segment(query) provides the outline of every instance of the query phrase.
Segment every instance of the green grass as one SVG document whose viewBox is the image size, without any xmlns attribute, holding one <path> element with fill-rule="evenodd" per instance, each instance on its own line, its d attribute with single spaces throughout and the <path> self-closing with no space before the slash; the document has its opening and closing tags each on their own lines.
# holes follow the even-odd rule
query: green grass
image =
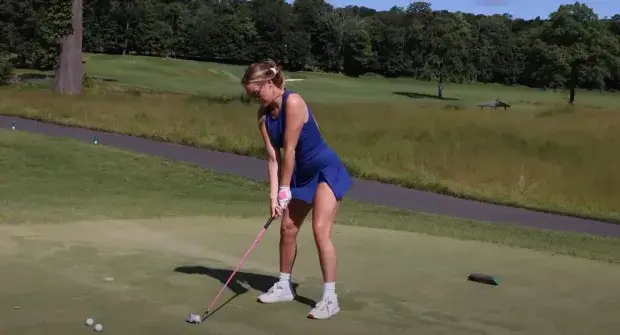
<svg viewBox="0 0 620 335">
<path fill-rule="evenodd" d="M 578 92 L 578 106 L 570 107 L 563 103 L 566 94 L 494 85 L 449 85 L 445 96 L 458 100 L 440 100 L 422 96 L 435 93 L 433 84 L 404 79 L 364 78 L 354 79 L 331 74 L 293 73 L 289 77 L 305 79 L 289 83 L 291 89 L 300 91 L 309 102 L 330 145 L 340 154 L 352 173 L 357 176 L 456 196 L 541 210 L 615 220 L 620 220 L 620 157 L 609 153 L 620 152 L 620 114 L 614 104 L 620 95 L 609 93 Z M 59 123 L 106 130 L 255 156 L 264 157 L 262 145 L 254 120 L 256 106 L 239 103 L 240 86 L 237 79 L 243 71 L 243 67 L 168 59 L 130 56 L 88 55 L 86 65 L 89 76 L 111 78 L 119 82 L 93 83 L 83 96 L 72 98 L 55 96 L 39 85 L 0 89 L 0 113 Z M 514 105 L 510 110 L 479 110 L 474 104 L 498 97 Z M 415 92 L 419 97 L 413 99 L 393 92 Z"/>
<path fill-rule="evenodd" d="M 322 283 L 310 227 L 303 227 L 293 279 L 298 285 L 299 302 L 275 305 L 258 305 L 254 299 L 277 279 L 278 226 L 268 231 L 216 305 L 215 313 L 200 327 L 182 324 L 188 312 L 201 313 L 234 268 L 263 223 L 266 211 L 265 185 L 230 176 L 214 174 L 196 167 L 73 140 L 4 130 L 0 132 L 0 206 L 0 310 L 0 334 L 31 334 L 72 335 L 92 331 L 82 324 L 88 316 L 103 324 L 105 332 L 120 334 L 170 334 L 176 330 L 188 334 L 313 334 L 320 333 L 391 334 L 414 328 L 421 333 L 477 334 L 481 333 L 614 334 L 620 325 L 617 318 L 620 247 L 617 239 L 517 228 L 393 210 L 347 201 L 343 205 L 333 236 L 339 254 L 338 291 L 342 311 L 334 319 L 322 322 L 304 319 L 314 300 L 320 298 Z M 468 282 L 464 279 L 472 272 L 486 272 L 502 278 L 499 288 Z"/>
<path fill-rule="evenodd" d="M 301 91 L 309 102 L 322 103 L 391 102 L 411 102 L 411 97 L 395 93 L 418 93 L 416 104 L 432 106 L 451 104 L 465 108 L 475 106 L 479 103 L 498 98 L 513 105 L 518 109 L 536 109 L 542 104 L 559 104 L 567 101 L 567 93 L 536 90 L 523 87 L 511 87 L 493 84 L 451 84 L 446 88 L 445 97 L 451 100 L 437 101 L 431 97 L 436 94 L 435 86 L 430 83 L 405 78 L 389 79 L 378 77 L 364 77 L 356 79 L 334 74 L 305 72 L 289 72 L 285 72 L 287 78 L 304 80 L 291 82 L 287 84 L 291 89 Z M 103 55 L 85 54 L 86 70 L 89 76 L 113 79 L 125 84 L 161 91 L 213 96 L 230 95 L 237 95 L 242 92 L 239 82 L 246 68 L 240 66 L 154 57 Z M 579 91 L 577 97 L 580 103 L 593 106 L 617 108 L 616 100 L 620 94 Z M 430 95 L 431 99 L 425 99 L 424 95 Z"/>
<path fill-rule="evenodd" d="M 301 233 L 293 280 L 299 284 L 300 301 L 275 305 L 258 304 L 255 297 L 276 282 L 278 238 L 277 229 L 268 231 L 216 305 L 219 309 L 200 326 L 183 324 L 188 312 L 200 313 L 220 289 L 258 231 L 262 218 L 239 219 L 202 216 L 154 220 L 114 220 L 56 224 L 0 225 L 0 317 L 0 333 L 5 334 L 29 334 L 74 335 L 92 331 L 82 324 L 88 316 L 103 324 L 105 333 L 124 334 L 227 334 L 231 335 L 264 334 L 395 334 L 414 328 L 418 333 L 475 334 L 616 334 L 619 324 L 617 316 L 619 293 L 620 266 L 562 256 L 552 256 L 526 250 L 407 233 L 338 225 L 334 230 L 334 241 L 339 253 L 339 271 L 337 289 L 342 312 L 329 321 L 306 320 L 311 303 L 321 297 L 322 282 L 311 232 L 307 226 Z M 474 270 L 501 276 L 503 282 L 497 287 L 468 282 L 464 279 Z"/>
<path fill-rule="evenodd" d="M 133 154 L 106 147 L 65 139 L 8 131 L 0 131 L 0 162 L 4 169 L 0 179 L 0 203 L 3 209 L 0 213 L 0 223 L 48 222 L 57 223 L 69 221 L 166 217 L 187 217 L 199 215 L 245 217 L 267 216 L 265 195 L 266 185 L 231 176 L 214 174 L 190 165 L 173 162 L 153 157 Z M 564 254 L 616 263 L 620 261 L 620 246 L 618 239 L 499 225 L 384 208 L 347 200 L 343 204 L 337 224 L 415 232 L 459 239 L 482 241 L 559 254 Z"/>
</svg>

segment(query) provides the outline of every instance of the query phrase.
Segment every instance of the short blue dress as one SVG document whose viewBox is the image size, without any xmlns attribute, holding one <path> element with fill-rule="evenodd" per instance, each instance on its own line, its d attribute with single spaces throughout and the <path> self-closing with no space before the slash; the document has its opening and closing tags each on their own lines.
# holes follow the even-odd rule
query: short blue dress
<svg viewBox="0 0 620 335">
<path fill-rule="evenodd" d="M 341 200 L 352 184 L 351 178 L 346 168 L 338 156 L 325 142 L 319 130 L 313 114 L 308 107 L 309 119 L 302 127 L 296 148 L 295 164 L 290 186 L 293 199 L 301 200 L 309 204 L 313 203 L 317 187 L 320 182 L 326 182 L 333 192 L 337 200 Z M 293 91 L 285 90 L 282 101 L 282 106 L 280 112 L 276 118 L 272 118 L 269 114 L 265 115 L 265 124 L 268 135 L 273 146 L 276 150 L 283 148 L 286 114 L 286 100 Z"/>
</svg>

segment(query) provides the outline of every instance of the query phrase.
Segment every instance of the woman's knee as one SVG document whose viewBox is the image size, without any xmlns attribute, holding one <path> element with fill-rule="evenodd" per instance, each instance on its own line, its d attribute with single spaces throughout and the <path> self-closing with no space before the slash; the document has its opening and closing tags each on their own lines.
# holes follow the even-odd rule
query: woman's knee
<svg viewBox="0 0 620 335">
<path fill-rule="evenodd" d="M 299 231 L 302 224 L 310 210 L 310 206 L 307 204 L 293 199 L 284 213 L 281 223 L 281 236 L 284 238 L 290 238 L 295 239 Z"/>
<path fill-rule="evenodd" d="M 289 238 L 295 239 L 299 231 L 299 228 L 296 224 L 290 217 L 284 216 L 281 223 L 280 232 L 281 236 L 286 239 L 291 239 Z"/>
<path fill-rule="evenodd" d="M 313 231 L 316 241 L 318 242 L 331 240 L 331 232 L 338 206 L 338 202 L 330 188 L 326 183 L 321 183 L 317 190 L 317 194 L 315 197 L 313 213 Z"/>
<path fill-rule="evenodd" d="M 331 224 L 328 222 L 318 222 L 317 220 L 317 222 L 313 224 L 313 234 L 315 238 L 315 241 L 320 244 L 331 240 Z"/>
</svg>

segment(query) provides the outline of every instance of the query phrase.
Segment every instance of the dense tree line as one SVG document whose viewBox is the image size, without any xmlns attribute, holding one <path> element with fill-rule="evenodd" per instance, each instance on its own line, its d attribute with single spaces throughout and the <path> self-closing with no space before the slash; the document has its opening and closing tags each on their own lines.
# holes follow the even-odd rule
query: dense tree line
<svg viewBox="0 0 620 335">
<path fill-rule="evenodd" d="M 532 20 L 515 19 L 508 15 L 489 16 L 433 10 L 428 2 L 413 2 L 405 8 L 395 7 L 385 12 L 357 6 L 336 8 L 322 0 L 295 0 L 292 4 L 279 0 L 83 0 L 83 50 L 89 52 L 148 55 L 244 63 L 264 58 L 273 58 L 289 70 L 306 70 L 340 72 L 350 76 L 374 73 L 390 77 L 408 76 L 435 81 L 440 96 L 445 85 L 452 82 L 477 82 L 527 85 L 533 87 L 556 88 L 620 89 L 620 15 L 601 19 L 585 4 L 562 5 L 546 19 L 537 18 Z M 5 39 L 0 42 L 0 59 L 11 59 L 15 66 L 45 69 L 57 67 L 62 25 L 66 12 L 48 7 L 59 6 L 72 0 L 0 0 L 0 32 Z"/>
</svg>

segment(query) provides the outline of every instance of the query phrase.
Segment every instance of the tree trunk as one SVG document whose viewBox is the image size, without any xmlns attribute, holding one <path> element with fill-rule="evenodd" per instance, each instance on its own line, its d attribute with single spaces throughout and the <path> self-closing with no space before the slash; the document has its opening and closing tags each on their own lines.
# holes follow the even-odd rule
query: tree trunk
<svg viewBox="0 0 620 335">
<path fill-rule="evenodd" d="M 442 79 L 441 75 L 437 81 L 437 95 L 439 99 L 443 99 L 443 77 Z"/>
<path fill-rule="evenodd" d="M 574 104 L 575 100 L 575 89 L 577 84 L 578 76 L 578 69 L 576 65 L 571 66 L 571 75 L 569 83 L 569 102 L 570 104 Z"/>
<path fill-rule="evenodd" d="M 122 55 L 126 55 L 128 47 L 129 41 L 129 26 L 130 28 L 129 18 L 126 23 L 125 30 L 125 37 L 123 49 L 122 51 Z"/>
<path fill-rule="evenodd" d="M 82 23 L 83 21 L 82 0 L 73 0 L 72 7 L 72 17 L 73 33 L 67 36 L 62 39 L 60 56 L 58 68 L 56 69 L 54 85 L 54 92 L 67 95 L 72 95 L 81 93 L 82 89 L 83 72 L 82 53 L 82 42 L 83 30 Z"/>
</svg>

